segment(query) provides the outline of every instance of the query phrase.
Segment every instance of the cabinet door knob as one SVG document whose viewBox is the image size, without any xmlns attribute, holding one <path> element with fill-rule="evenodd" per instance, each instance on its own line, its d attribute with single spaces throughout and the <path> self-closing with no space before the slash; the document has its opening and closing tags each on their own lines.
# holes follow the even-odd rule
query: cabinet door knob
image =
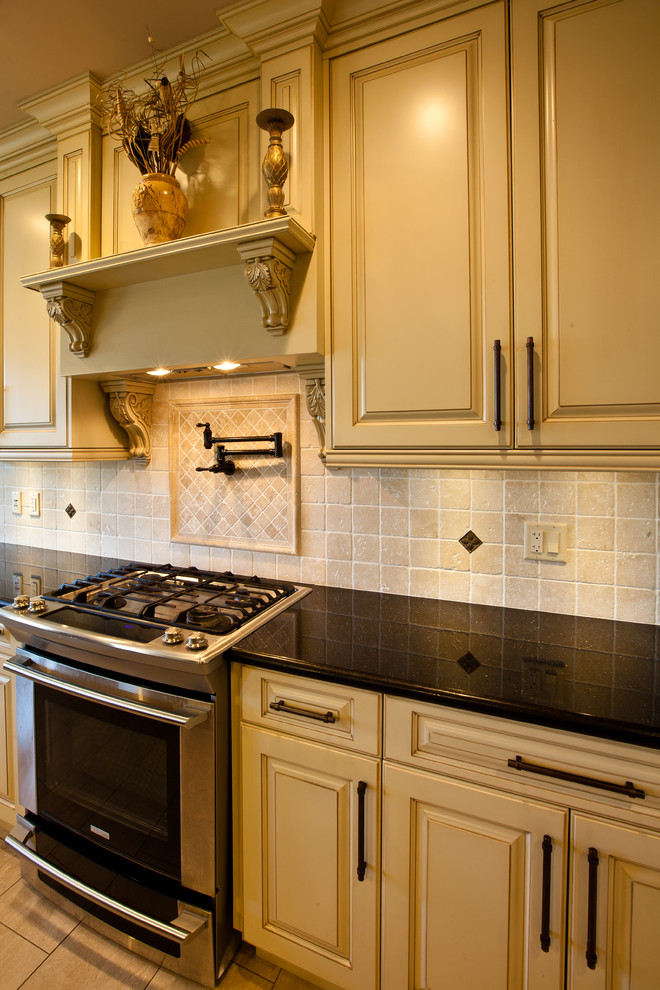
<svg viewBox="0 0 660 990">
<path fill-rule="evenodd" d="M 527 419 L 526 421 L 528 430 L 533 430 L 535 425 L 534 418 L 534 379 L 533 375 L 534 355 L 534 339 L 530 336 L 526 340 L 527 360 Z"/>
<path fill-rule="evenodd" d="M 365 781 L 359 781 L 357 786 L 358 802 L 358 856 L 357 875 L 358 881 L 364 881 L 366 869 L 365 852 L 365 796 L 367 785 Z"/>
</svg>

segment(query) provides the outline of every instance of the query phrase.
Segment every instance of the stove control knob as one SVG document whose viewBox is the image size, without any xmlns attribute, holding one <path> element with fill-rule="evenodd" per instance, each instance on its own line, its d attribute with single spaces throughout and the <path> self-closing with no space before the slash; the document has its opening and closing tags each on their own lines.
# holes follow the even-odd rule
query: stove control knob
<svg viewBox="0 0 660 990">
<path fill-rule="evenodd" d="M 22 611 L 28 609 L 30 602 L 29 596 L 21 595 L 15 597 L 13 601 L 13 608 L 17 610 Z"/>
<path fill-rule="evenodd" d="M 29 611 L 35 613 L 41 613 L 45 611 L 47 607 L 45 599 L 39 596 L 30 598 L 29 603 Z"/>
<path fill-rule="evenodd" d="M 167 645 L 177 645 L 183 642 L 184 638 L 183 632 L 178 627 L 168 627 L 165 631 L 162 637 L 162 642 Z"/>
<path fill-rule="evenodd" d="M 189 635 L 186 645 L 187 649 L 194 651 L 200 651 L 206 649 L 208 645 L 208 641 L 205 635 L 200 632 L 194 632 Z"/>
</svg>

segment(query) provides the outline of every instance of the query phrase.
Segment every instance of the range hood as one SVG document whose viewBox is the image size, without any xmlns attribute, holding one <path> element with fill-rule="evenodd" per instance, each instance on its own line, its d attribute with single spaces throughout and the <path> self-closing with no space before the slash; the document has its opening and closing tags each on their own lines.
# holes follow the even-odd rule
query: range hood
<svg viewBox="0 0 660 990">
<path fill-rule="evenodd" d="M 149 373 L 164 368 L 174 377 L 198 377 L 225 373 L 216 366 L 230 361 L 239 373 L 255 374 L 296 368 L 307 381 L 308 404 L 317 428 L 324 457 L 324 404 L 317 399 L 323 364 L 322 322 L 318 308 L 319 261 L 314 254 L 315 238 L 289 215 L 197 235 L 22 277 L 22 286 L 42 293 L 50 316 L 62 327 L 61 375 L 96 380 L 109 397 L 111 414 L 129 435 L 129 457 L 151 457 L 151 400 L 158 380 Z"/>
<path fill-rule="evenodd" d="M 256 368 L 262 364 L 290 367 L 320 359 L 322 351 L 322 329 L 317 308 L 317 261 L 313 254 L 316 239 L 292 217 L 284 216 L 194 236 L 25 276 L 21 284 L 43 294 L 50 316 L 64 329 L 61 368 L 62 375 L 101 379 L 111 375 L 134 375 L 157 368 L 209 370 L 225 360 Z"/>
</svg>

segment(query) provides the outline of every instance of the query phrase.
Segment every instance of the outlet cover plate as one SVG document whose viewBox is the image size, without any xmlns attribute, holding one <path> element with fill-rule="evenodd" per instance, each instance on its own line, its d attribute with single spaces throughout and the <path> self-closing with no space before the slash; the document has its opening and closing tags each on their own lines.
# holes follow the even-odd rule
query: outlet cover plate
<svg viewBox="0 0 660 990">
<path fill-rule="evenodd" d="M 541 521 L 524 521 L 524 560 L 542 560 L 566 563 L 566 556 L 568 529 L 568 525 L 564 523 Z"/>
</svg>

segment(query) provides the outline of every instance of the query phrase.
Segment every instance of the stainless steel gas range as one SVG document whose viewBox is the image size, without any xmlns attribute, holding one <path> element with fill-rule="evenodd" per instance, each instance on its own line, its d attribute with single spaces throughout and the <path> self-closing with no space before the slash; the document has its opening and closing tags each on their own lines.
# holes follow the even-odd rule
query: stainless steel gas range
<svg viewBox="0 0 660 990">
<path fill-rule="evenodd" d="M 129 565 L 66 584 L 50 594 L 30 599 L 21 597 L 0 611 L 0 619 L 21 646 L 4 666 L 16 675 L 20 802 L 26 810 L 6 840 L 21 855 L 23 875 L 48 895 L 114 938 L 191 979 L 213 986 L 231 959 L 237 939 L 232 923 L 229 665 L 224 653 L 249 633 L 308 593 L 309 588 L 270 580 L 182 568 Z"/>
</svg>

